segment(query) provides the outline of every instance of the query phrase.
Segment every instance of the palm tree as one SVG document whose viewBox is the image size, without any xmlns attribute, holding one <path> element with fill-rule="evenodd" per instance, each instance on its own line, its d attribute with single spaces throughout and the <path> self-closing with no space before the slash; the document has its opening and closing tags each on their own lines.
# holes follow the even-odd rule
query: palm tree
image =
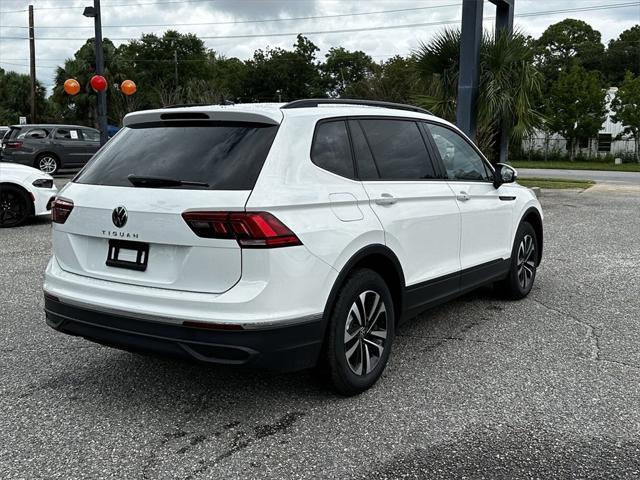
<svg viewBox="0 0 640 480">
<path fill-rule="evenodd" d="M 504 32 L 483 35 L 481 48 L 477 143 L 489 157 L 495 159 L 500 129 L 505 126 L 510 129 L 511 144 L 518 144 L 536 128 L 541 126 L 543 117 L 535 108 L 540 94 L 542 76 L 533 63 L 533 50 L 527 37 L 518 31 L 512 33 Z M 459 68 L 460 31 L 456 29 L 446 29 L 427 44 L 423 42 L 414 53 L 416 73 L 420 81 L 420 88 L 424 93 L 416 96 L 413 101 L 447 120 L 455 121 Z"/>
</svg>

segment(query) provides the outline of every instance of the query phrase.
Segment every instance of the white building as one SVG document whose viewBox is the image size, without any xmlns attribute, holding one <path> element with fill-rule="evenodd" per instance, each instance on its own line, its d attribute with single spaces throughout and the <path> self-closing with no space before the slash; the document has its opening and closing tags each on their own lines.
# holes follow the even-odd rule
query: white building
<svg viewBox="0 0 640 480">
<path fill-rule="evenodd" d="M 627 138 L 619 138 L 625 128 L 622 124 L 613 122 L 611 118 L 613 114 L 610 107 L 619 88 L 610 86 L 606 93 L 606 105 L 607 111 L 606 118 L 599 133 L 597 138 L 580 140 L 576 153 L 588 156 L 603 156 L 609 154 L 614 156 L 634 154 L 634 140 Z M 563 136 L 557 134 L 547 135 L 542 131 L 537 131 L 534 136 L 523 141 L 523 152 L 535 152 L 544 154 L 545 150 L 549 157 L 568 156 L 567 142 Z"/>
</svg>

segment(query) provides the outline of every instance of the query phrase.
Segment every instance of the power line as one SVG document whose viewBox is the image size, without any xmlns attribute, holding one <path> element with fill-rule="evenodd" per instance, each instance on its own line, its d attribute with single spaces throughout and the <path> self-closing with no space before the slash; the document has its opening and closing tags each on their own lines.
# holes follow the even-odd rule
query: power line
<svg viewBox="0 0 640 480">
<path fill-rule="evenodd" d="M 103 25 L 103 28 L 131 28 L 150 27 L 173 26 L 195 26 L 218 25 L 230 25 L 288 21 L 301 20 L 310 20 L 347 17 L 394 13 L 428 10 L 438 8 L 455 7 L 459 7 L 460 3 L 448 3 L 450 4 L 431 5 L 423 7 L 419 7 L 365 12 L 359 12 L 343 14 L 323 15 L 300 17 L 276 18 L 258 19 L 235 21 L 209 22 L 181 23 L 138 24 L 118 25 Z M 71 28 L 76 29 L 83 29 L 94 28 L 90 26 L 41 26 L 37 28 L 59 29 L 62 28 L 67 29 Z M 0 26 L 0 28 L 29 28 L 25 26 Z"/>
<path fill-rule="evenodd" d="M 351 33 L 369 31 L 380 31 L 396 29 L 410 28 L 447 25 L 460 23 L 459 19 L 449 20 L 396 25 L 389 25 L 372 27 L 350 28 L 331 30 L 302 31 L 292 32 L 279 32 L 259 34 L 230 35 L 216 36 L 199 36 L 200 39 L 218 40 L 225 39 L 235 39 L 256 38 L 277 37 L 303 35 L 334 34 L 335 33 Z M 607 10 L 617 8 L 627 8 L 633 6 L 640 6 L 640 2 L 636 1 L 624 3 L 592 6 L 532 12 L 527 12 L 515 15 L 515 17 L 528 17 L 544 15 L 550 15 L 562 13 L 570 13 L 599 10 Z M 58 37 L 37 37 L 35 39 L 53 41 L 86 40 L 86 38 Z M 114 41 L 126 41 L 135 40 L 135 38 L 127 37 L 111 37 L 110 40 Z M 25 39 L 28 37 L 17 37 L 5 36 L 0 39 Z M 492 20 L 495 17 L 484 17 L 484 21 Z"/>
<path fill-rule="evenodd" d="M 174 4 L 207 3 L 218 1 L 216 0 L 166 0 L 168 1 L 163 1 L 139 3 L 129 3 L 107 4 L 100 6 L 103 8 L 126 6 L 132 7 L 153 5 Z M 34 10 L 60 10 L 83 9 L 85 5 L 71 5 L 62 7 L 58 6 L 54 7 L 42 7 L 34 8 Z M 0 14 L 27 12 L 29 9 L 21 9 L 17 10 L 12 10 L 0 11 Z"/>
</svg>

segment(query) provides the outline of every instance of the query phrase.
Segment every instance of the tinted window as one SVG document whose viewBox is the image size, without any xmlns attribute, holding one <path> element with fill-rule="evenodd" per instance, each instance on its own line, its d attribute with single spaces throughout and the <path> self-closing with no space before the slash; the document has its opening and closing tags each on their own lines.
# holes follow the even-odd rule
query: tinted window
<svg viewBox="0 0 640 480">
<path fill-rule="evenodd" d="M 446 169 L 448 178 L 456 180 L 470 180 L 487 181 L 491 180 L 490 175 L 482 158 L 477 152 L 462 136 L 450 129 L 436 125 L 430 124 L 426 124 L 431 133 Z"/>
<path fill-rule="evenodd" d="M 368 119 L 360 121 L 365 133 L 381 178 L 390 180 L 395 179 L 401 180 L 426 179 L 436 177 L 433 167 L 430 161 L 426 147 L 417 124 L 413 121 L 378 119 Z"/>
<path fill-rule="evenodd" d="M 350 120 L 349 125 L 351 136 L 358 172 L 358 177 L 363 180 L 379 179 L 379 175 L 376 168 L 375 163 L 366 139 L 358 121 L 354 120 Z"/>
<path fill-rule="evenodd" d="M 318 125 L 311 150 L 311 158 L 314 164 L 335 174 L 350 178 L 354 178 L 354 170 L 352 156 L 345 122 L 341 120 L 339 121 L 325 122 Z"/>
<path fill-rule="evenodd" d="M 208 183 L 210 189 L 229 190 L 249 190 L 253 188 L 277 132 L 277 126 L 239 122 L 202 122 L 194 123 L 180 122 L 172 125 L 162 124 L 143 124 L 121 129 L 92 160 L 75 180 L 80 183 L 102 185 L 131 186 L 127 175 L 162 177 L 187 181 Z M 193 189 L 202 187 L 183 185 L 175 188 Z"/>
<path fill-rule="evenodd" d="M 89 129 L 83 129 L 83 135 L 85 140 L 93 142 L 99 142 L 100 140 L 100 134 L 98 131 Z"/>
<path fill-rule="evenodd" d="M 58 128 L 54 134 L 54 138 L 58 139 L 73 140 L 77 140 L 81 139 L 79 129 Z"/>
<path fill-rule="evenodd" d="M 34 128 L 30 129 L 26 129 L 20 132 L 17 136 L 18 139 L 42 139 L 47 137 L 49 132 L 47 130 L 38 128 Z"/>
</svg>

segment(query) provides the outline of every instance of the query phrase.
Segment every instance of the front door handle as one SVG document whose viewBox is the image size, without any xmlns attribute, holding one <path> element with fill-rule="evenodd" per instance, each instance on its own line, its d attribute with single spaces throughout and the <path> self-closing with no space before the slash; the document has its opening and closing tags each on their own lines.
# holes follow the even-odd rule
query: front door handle
<svg viewBox="0 0 640 480">
<path fill-rule="evenodd" d="M 376 204 L 381 205 L 391 205 L 396 203 L 397 201 L 397 197 L 396 199 L 393 195 L 386 193 L 382 193 L 380 198 L 374 200 Z"/>
<path fill-rule="evenodd" d="M 470 195 L 466 192 L 465 191 L 461 191 L 456 197 L 458 201 L 466 202 L 467 201 L 470 199 Z"/>
</svg>

